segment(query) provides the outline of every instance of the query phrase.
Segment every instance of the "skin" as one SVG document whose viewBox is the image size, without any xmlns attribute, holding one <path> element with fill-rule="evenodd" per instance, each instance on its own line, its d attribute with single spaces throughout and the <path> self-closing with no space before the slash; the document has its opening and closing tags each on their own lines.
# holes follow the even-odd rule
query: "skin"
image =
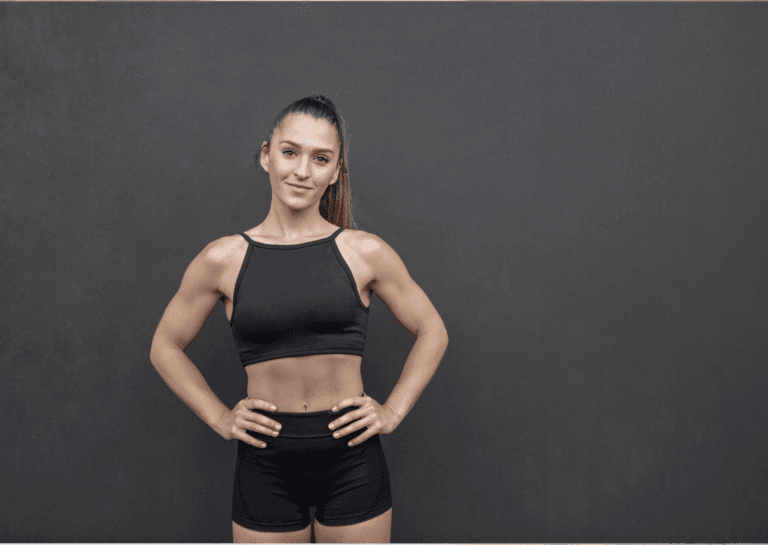
<svg viewBox="0 0 768 545">
<path fill-rule="evenodd" d="M 394 409 L 362 394 L 361 357 L 347 354 L 321 354 L 306 356 L 281 358 L 244 367 L 248 377 L 247 395 L 230 410 L 223 411 L 212 427 L 226 439 L 236 438 L 258 447 L 265 447 L 264 443 L 246 433 L 246 429 L 275 436 L 279 435 L 279 422 L 251 410 L 257 408 L 290 412 L 309 412 L 357 406 L 355 410 L 335 420 L 331 425 L 340 440 L 359 429 L 368 428 L 349 445 L 356 445 L 377 434 L 391 433 L 401 420 Z M 319 212 L 320 199 L 328 186 L 338 182 L 340 170 L 340 144 L 336 130 L 328 121 L 301 114 L 290 114 L 274 132 L 271 146 L 262 148 L 260 163 L 269 174 L 272 196 L 270 211 L 263 222 L 246 232 L 253 240 L 271 244 L 296 244 L 327 237 L 339 228 L 325 220 Z M 374 291 L 401 324 L 415 336 L 445 330 L 442 320 L 424 292 L 413 280 L 397 253 L 378 236 L 359 230 L 345 229 L 335 238 L 340 252 L 350 268 L 362 302 L 369 307 Z M 223 298 L 227 319 L 231 318 L 235 283 L 249 243 L 234 234 L 213 241 L 193 260 L 185 274 L 180 287 L 162 318 L 152 346 L 164 346 L 183 351 L 197 335 L 216 304 Z M 315 537 L 318 542 L 390 542 L 391 510 L 360 524 L 328 528 L 315 520 Z M 232 521 L 234 542 L 310 542 L 310 528 L 296 532 L 261 532 L 247 529 Z M 289 184 L 301 185 L 308 189 L 297 189 Z"/>
</svg>

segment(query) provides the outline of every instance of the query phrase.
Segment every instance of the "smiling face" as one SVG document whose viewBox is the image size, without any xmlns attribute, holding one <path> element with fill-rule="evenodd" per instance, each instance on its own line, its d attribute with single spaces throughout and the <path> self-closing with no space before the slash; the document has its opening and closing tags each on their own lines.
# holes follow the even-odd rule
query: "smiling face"
<svg viewBox="0 0 768 545">
<path fill-rule="evenodd" d="M 291 114 L 285 117 L 273 134 L 269 151 L 262 151 L 260 162 L 265 171 L 269 172 L 273 198 L 277 198 L 288 207 L 295 210 L 307 208 L 312 205 L 318 205 L 327 187 L 338 181 L 340 166 L 339 162 L 340 144 L 336 128 L 328 121 L 303 114 Z"/>
</svg>

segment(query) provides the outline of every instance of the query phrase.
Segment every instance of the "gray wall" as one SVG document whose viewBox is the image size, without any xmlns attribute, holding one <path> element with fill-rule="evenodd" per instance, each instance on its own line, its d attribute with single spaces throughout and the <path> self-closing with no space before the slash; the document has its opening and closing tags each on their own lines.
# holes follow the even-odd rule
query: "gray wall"
<svg viewBox="0 0 768 545">
<path fill-rule="evenodd" d="M 767 540 L 766 423 L 768 288 L 766 280 L 768 89 L 768 8 L 765 4 L 329 3 L 5 3 L 0 3 L 0 351 L 1 362 L 0 533 L 7 541 L 230 541 L 231 490 L 237 443 L 221 439 L 172 393 L 148 361 L 151 336 L 188 263 L 210 240 L 256 226 L 269 211 L 269 182 L 251 158 L 280 107 L 315 90 L 333 98 L 350 123 L 349 164 L 356 226 L 383 237 L 399 254 L 444 318 L 452 341 L 437 374 L 404 423 L 383 441 L 391 471 L 394 499 L 393 542 L 739 542 Z M 414 340 L 375 297 L 363 370 L 366 392 L 382 403 L 393 388 Z M 226 405 L 245 397 L 246 380 L 220 304 L 187 352 Z"/>
</svg>

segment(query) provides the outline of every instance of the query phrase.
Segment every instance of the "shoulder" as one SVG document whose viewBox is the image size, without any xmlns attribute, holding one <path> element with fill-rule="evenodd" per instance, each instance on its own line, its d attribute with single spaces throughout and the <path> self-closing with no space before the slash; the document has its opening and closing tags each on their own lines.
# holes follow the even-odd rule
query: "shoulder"
<svg viewBox="0 0 768 545">
<path fill-rule="evenodd" d="M 247 241 L 238 234 L 221 237 L 207 244 L 200 254 L 203 259 L 211 265 L 218 266 L 226 265 L 234 258 L 242 255 L 248 245 Z"/>
<path fill-rule="evenodd" d="M 380 236 L 361 230 L 345 229 L 346 237 L 346 242 L 356 250 L 364 257 L 375 260 L 383 257 L 386 258 L 388 253 L 394 253 L 394 251 Z"/>
<path fill-rule="evenodd" d="M 375 281 L 379 280 L 386 277 L 401 275 L 406 271 L 405 266 L 402 260 L 395 250 L 385 241 L 380 236 L 361 230 L 352 230 L 348 230 L 348 245 L 354 248 L 358 256 L 369 268 Z"/>
<path fill-rule="evenodd" d="M 248 244 L 240 235 L 230 235 L 219 238 L 208 243 L 193 260 L 190 266 L 190 270 L 197 272 L 197 274 L 207 277 L 215 283 L 220 275 L 226 273 L 226 271 L 240 260 L 241 261 L 247 248 Z"/>
</svg>

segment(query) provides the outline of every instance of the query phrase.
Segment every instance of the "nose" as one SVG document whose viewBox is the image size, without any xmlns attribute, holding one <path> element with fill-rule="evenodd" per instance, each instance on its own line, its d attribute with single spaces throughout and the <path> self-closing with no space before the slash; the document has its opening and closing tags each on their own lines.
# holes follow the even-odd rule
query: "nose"
<svg viewBox="0 0 768 545">
<path fill-rule="evenodd" d="M 308 169 L 309 157 L 304 156 L 299 162 L 295 172 L 298 176 L 302 177 L 306 176 Z"/>
</svg>

